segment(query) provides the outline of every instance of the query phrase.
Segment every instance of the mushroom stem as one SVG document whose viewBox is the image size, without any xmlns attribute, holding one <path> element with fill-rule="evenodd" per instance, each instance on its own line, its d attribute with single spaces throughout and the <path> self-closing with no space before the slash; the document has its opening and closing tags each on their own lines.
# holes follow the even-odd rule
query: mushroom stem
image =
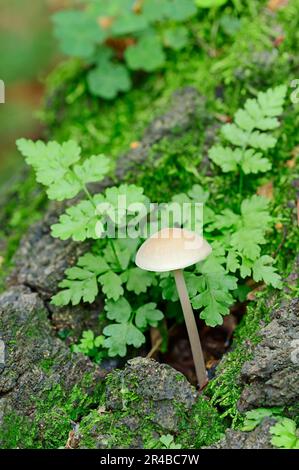
<svg viewBox="0 0 299 470">
<path fill-rule="evenodd" d="M 208 381 L 204 358 L 199 336 L 197 327 L 194 316 L 189 297 L 183 273 L 181 269 L 173 271 L 174 276 L 184 316 L 188 334 L 192 352 L 198 383 L 201 390 L 204 387 Z"/>
</svg>

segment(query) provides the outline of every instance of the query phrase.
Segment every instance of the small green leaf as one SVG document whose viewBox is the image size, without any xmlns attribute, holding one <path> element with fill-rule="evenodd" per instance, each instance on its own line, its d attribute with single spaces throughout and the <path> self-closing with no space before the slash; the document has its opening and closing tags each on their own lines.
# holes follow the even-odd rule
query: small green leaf
<svg viewBox="0 0 299 470">
<path fill-rule="evenodd" d="M 252 149 L 248 149 L 243 153 L 241 161 L 241 167 L 244 173 L 247 174 L 255 174 L 261 172 L 265 172 L 271 169 L 271 165 L 270 161 L 266 158 L 262 158 L 262 153 L 258 152 L 256 152 Z"/>
<path fill-rule="evenodd" d="M 272 219 L 269 212 L 268 208 L 269 204 L 269 200 L 264 197 L 256 195 L 254 195 L 251 197 L 243 200 L 241 206 L 241 212 L 244 226 L 250 229 L 258 229 L 263 231 L 267 229 Z"/>
<path fill-rule="evenodd" d="M 102 181 L 109 171 L 111 167 L 111 162 L 109 158 L 104 155 L 94 155 L 87 159 L 80 165 L 74 165 L 74 172 L 81 182 L 85 184 L 93 182 L 98 182 Z"/>
<path fill-rule="evenodd" d="M 274 259 L 270 256 L 264 255 L 255 261 L 252 267 L 253 273 L 253 278 L 256 282 L 263 281 L 268 285 L 272 285 L 275 288 L 281 288 L 282 286 L 281 277 L 277 274 L 276 269 L 271 265 L 274 263 Z"/>
<path fill-rule="evenodd" d="M 17 141 L 18 149 L 24 156 L 27 163 L 32 166 L 36 173 L 36 180 L 47 187 L 47 194 L 50 199 L 62 200 L 71 198 L 77 195 L 82 188 L 82 184 L 75 176 L 72 170 L 72 165 L 80 159 L 81 148 L 73 141 L 68 141 L 62 144 L 58 144 L 57 142 L 51 141 L 46 144 L 41 141 L 34 142 L 26 139 L 21 139 Z"/>
<path fill-rule="evenodd" d="M 148 287 L 154 283 L 155 279 L 155 274 L 141 269 L 137 267 L 136 268 L 132 268 L 125 272 L 125 276 L 123 278 L 126 283 L 127 290 L 132 291 L 138 295 L 147 291 Z"/>
<path fill-rule="evenodd" d="M 154 303 L 148 303 L 140 307 L 136 312 L 136 316 L 135 323 L 136 321 L 136 326 L 141 329 L 145 329 L 147 326 L 156 327 L 157 327 L 159 321 L 163 319 L 164 316 L 162 312 L 156 308 L 156 304 Z"/>
<path fill-rule="evenodd" d="M 203 8 L 208 8 L 219 7 L 227 3 L 228 0 L 195 0 L 195 3 L 198 7 Z"/>
<path fill-rule="evenodd" d="M 87 76 L 87 80 L 90 92 L 94 95 L 102 98 L 111 100 L 115 98 L 119 92 L 124 92 L 128 91 L 131 87 L 131 80 L 128 72 L 125 66 L 121 64 L 117 64 L 112 62 L 108 62 L 98 66 L 89 72 Z"/>
<path fill-rule="evenodd" d="M 56 13 L 52 17 L 54 25 L 54 34 L 59 41 L 62 52 L 67 55 L 86 59 L 91 57 L 95 51 L 96 45 L 102 43 L 105 39 L 106 36 L 97 23 L 95 18 L 89 15 L 87 11 L 73 10 L 68 10 Z"/>
<path fill-rule="evenodd" d="M 235 277 L 227 275 L 222 267 L 220 265 L 217 271 L 214 269 L 215 263 L 210 263 L 204 262 L 201 269 L 203 273 L 200 284 L 200 293 L 191 299 L 193 307 L 197 309 L 202 309 L 200 316 L 205 321 L 208 326 L 214 327 L 223 323 L 223 317 L 229 313 L 229 308 L 233 303 L 233 298 L 230 292 L 237 288 L 237 280 Z"/>
<path fill-rule="evenodd" d="M 266 417 L 270 417 L 282 411 L 281 410 L 280 408 L 260 408 L 258 409 L 257 409 L 246 412 L 246 416 L 242 427 L 242 431 L 251 431 L 255 429 L 263 420 Z"/>
<path fill-rule="evenodd" d="M 257 98 L 259 105 L 263 111 L 264 115 L 270 117 L 277 116 L 281 115 L 283 111 L 283 107 L 287 92 L 287 85 L 281 85 L 274 88 L 270 88 L 265 92 L 259 92 Z"/>
<path fill-rule="evenodd" d="M 173 276 L 169 275 L 166 277 L 162 278 L 160 282 L 160 286 L 162 289 L 162 295 L 163 299 L 168 300 L 174 302 L 178 300 L 178 295 Z"/>
<path fill-rule="evenodd" d="M 127 323 L 131 315 L 132 311 L 132 309 L 130 305 L 127 300 L 123 297 L 119 298 L 116 302 L 112 301 L 108 301 L 106 302 L 105 309 L 107 313 L 107 317 L 112 320 L 116 320 L 119 323 Z"/>
<path fill-rule="evenodd" d="M 98 219 L 95 213 L 95 209 L 93 205 L 90 201 L 82 201 L 74 206 L 68 208 L 64 214 L 60 216 L 59 223 L 52 225 L 51 230 L 52 236 L 64 240 L 71 238 L 75 241 L 83 241 L 89 238 L 97 239 L 98 238 L 95 232 L 95 229 Z"/>
<path fill-rule="evenodd" d="M 196 14 L 197 10 L 193 0 L 168 0 L 165 5 L 164 12 L 167 17 L 172 20 L 177 21 L 183 21 L 187 20 Z"/>
<path fill-rule="evenodd" d="M 245 148 L 248 144 L 249 137 L 249 133 L 239 128 L 236 124 L 232 123 L 233 124 L 226 124 L 222 127 L 221 131 L 225 139 L 229 141 L 232 144 L 239 147 Z"/>
<path fill-rule="evenodd" d="M 296 428 L 296 422 L 288 418 L 281 418 L 275 425 L 270 428 L 270 432 L 273 436 L 270 442 L 276 447 L 288 449 L 298 449 L 299 445 L 299 439 Z"/>
<path fill-rule="evenodd" d="M 183 26 L 179 27 L 165 30 L 165 31 L 163 35 L 163 41 L 165 46 L 171 48 L 175 50 L 179 50 L 183 48 L 187 45 L 188 41 L 188 38 L 189 34 L 187 28 Z"/>
<path fill-rule="evenodd" d="M 237 253 L 232 250 L 229 250 L 226 260 L 227 271 L 232 272 L 236 272 L 236 270 L 240 268 L 240 262 L 239 264 Z"/>
<path fill-rule="evenodd" d="M 56 295 L 52 298 L 52 303 L 57 306 L 67 305 L 70 301 L 73 305 L 78 305 L 82 301 L 92 303 L 95 299 L 98 293 L 98 286 L 95 274 L 90 273 L 89 277 L 85 279 L 75 280 L 71 279 L 66 279 L 62 281 L 59 285 L 63 290 Z"/>
<path fill-rule="evenodd" d="M 81 267 L 90 271 L 97 275 L 101 274 L 109 270 L 109 266 L 108 265 L 105 261 L 102 256 L 96 255 L 91 254 L 93 253 L 86 253 L 86 254 L 82 256 L 78 259 L 77 266 Z"/>
<path fill-rule="evenodd" d="M 253 260 L 257 259 L 260 255 L 261 249 L 260 245 L 266 242 L 262 231 L 258 229 L 254 229 L 248 230 L 250 229 L 246 228 L 241 228 L 232 234 L 230 242 L 232 247 L 237 251 L 237 250 L 248 259 Z"/>
<path fill-rule="evenodd" d="M 201 185 L 197 184 L 196 184 L 192 186 L 191 190 L 188 191 L 188 196 L 196 202 L 200 203 L 205 203 L 209 198 L 209 191 L 205 190 Z"/>
<path fill-rule="evenodd" d="M 248 139 L 247 144 L 252 147 L 255 148 L 263 150 L 267 150 L 274 147 L 276 145 L 277 139 L 271 136 L 264 133 L 262 133 L 258 131 L 253 131 L 248 137 Z"/>
<path fill-rule="evenodd" d="M 112 24 L 111 29 L 111 34 L 118 36 L 129 35 L 145 30 L 149 24 L 147 19 L 145 15 L 141 14 L 136 14 L 132 12 L 126 12 L 115 19 Z"/>
<path fill-rule="evenodd" d="M 221 167 L 222 171 L 225 172 L 237 171 L 239 163 L 241 162 L 242 156 L 242 151 L 239 149 L 234 149 L 234 150 L 229 147 L 223 147 L 220 145 L 215 145 L 210 149 L 209 154 L 209 158 L 216 164 Z"/>
<path fill-rule="evenodd" d="M 102 286 L 103 293 L 107 296 L 108 299 L 112 299 L 116 301 L 123 295 L 124 291 L 122 285 L 122 281 L 120 277 L 112 271 L 108 271 L 108 272 L 100 276 L 98 279 Z"/>
<path fill-rule="evenodd" d="M 126 356 L 127 350 L 127 345 L 131 345 L 138 349 L 145 341 L 145 337 L 142 332 L 135 327 L 132 323 L 124 323 L 118 324 L 119 323 L 106 326 L 103 331 L 103 334 L 108 337 L 104 341 L 103 346 L 109 350 L 108 352 L 109 356 L 113 357 L 118 355 L 122 357 Z"/>
<path fill-rule="evenodd" d="M 67 269 L 65 273 L 67 278 L 60 283 L 59 286 L 64 289 L 52 298 L 52 304 L 59 306 L 66 305 L 71 302 L 76 305 L 82 300 L 86 302 L 92 303 L 95 299 L 98 293 L 97 276 L 107 271 L 109 267 L 105 262 L 102 257 L 87 253 L 78 259 L 77 266 Z"/>
<path fill-rule="evenodd" d="M 151 72 L 160 68 L 164 65 L 165 61 L 165 55 L 162 47 L 160 42 L 158 38 L 152 35 L 147 35 L 142 37 L 136 45 L 131 46 L 126 49 L 125 56 L 126 61 L 130 69 L 135 70 L 143 70 L 149 72 Z"/>
</svg>

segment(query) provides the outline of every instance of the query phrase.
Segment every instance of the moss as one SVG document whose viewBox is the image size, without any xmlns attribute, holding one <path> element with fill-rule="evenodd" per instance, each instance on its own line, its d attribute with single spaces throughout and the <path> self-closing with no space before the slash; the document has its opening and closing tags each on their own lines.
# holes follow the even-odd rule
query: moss
<svg viewBox="0 0 299 470">
<path fill-rule="evenodd" d="M 52 358 L 44 358 L 46 359 L 42 359 L 42 361 L 40 361 L 39 365 L 42 369 L 45 372 L 50 372 L 54 364 L 54 359 Z"/>
<path fill-rule="evenodd" d="M 211 403 L 218 408 L 221 418 L 229 418 L 232 422 L 233 427 L 237 427 L 241 423 L 243 419 L 237 408 L 237 403 L 240 397 L 242 390 L 239 380 L 240 372 L 245 361 L 249 360 L 252 356 L 252 346 L 258 343 L 260 339 L 259 335 L 260 323 L 262 319 L 265 321 L 265 312 L 269 312 L 265 307 L 265 301 L 261 300 L 257 305 L 250 305 L 247 309 L 246 314 L 235 332 L 233 346 L 233 350 L 226 354 L 217 370 L 217 377 L 210 382 L 205 393 L 211 398 Z"/>
<path fill-rule="evenodd" d="M 159 202 L 165 202 L 165 194 L 169 198 L 179 192 L 183 192 L 189 189 L 194 183 L 198 183 L 200 179 L 198 168 L 202 158 L 201 153 L 201 148 L 203 144 L 203 134 L 201 124 L 195 124 L 195 128 L 186 133 L 182 136 L 174 136 L 164 139 L 157 144 L 153 146 L 149 153 L 146 163 L 141 168 L 139 175 L 129 176 L 128 179 L 143 187 L 147 195 L 152 201 Z"/>
<path fill-rule="evenodd" d="M 92 408 L 98 406 L 102 395 L 102 388 L 101 384 L 94 390 L 92 394 L 88 394 L 84 389 L 91 379 L 88 373 L 80 385 L 75 385 L 71 391 L 67 391 L 60 385 L 56 385 L 50 390 L 45 390 L 41 397 L 37 400 L 34 396 L 27 405 L 29 409 L 34 409 L 33 418 L 25 416 L 21 416 L 14 410 L 9 414 L 5 412 L 3 424 L 0 435 L 0 440 L 2 448 L 57 448 L 65 445 L 68 435 L 72 428 L 71 423 L 79 420 L 85 415 L 89 413 Z"/>
<path fill-rule="evenodd" d="M 40 218 L 46 204 L 46 197 L 39 185 L 36 184 L 34 174 L 26 169 L 17 176 L 15 182 L 5 186 L 1 189 L 0 198 L 1 203 L 0 208 L 0 218 L 1 222 L 0 235 L 5 241 L 3 248 L 0 245 L 0 255 L 2 259 L 0 275 L 0 293 L 4 288 L 5 284 L 5 280 L 12 266 L 12 259 L 21 239 L 28 227 Z"/>
<path fill-rule="evenodd" d="M 100 447 L 111 448 L 120 447 L 125 448 L 130 446 L 133 438 L 133 434 L 125 424 L 121 424 L 120 418 L 124 419 L 129 413 L 122 414 L 118 413 L 113 414 L 109 413 L 105 413 L 99 414 L 99 411 L 94 411 L 87 416 L 87 417 L 83 419 L 80 425 L 80 433 L 82 436 L 80 446 L 84 448 L 91 448 Z"/>
<path fill-rule="evenodd" d="M 203 446 L 207 446 L 219 440 L 222 436 L 229 423 L 220 418 L 217 408 L 205 396 L 201 396 L 198 400 L 188 415 L 183 415 L 180 424 L 177 442 L 181 444 L 183 448 L 193 448 L 197 449 Z"/>
</svg>

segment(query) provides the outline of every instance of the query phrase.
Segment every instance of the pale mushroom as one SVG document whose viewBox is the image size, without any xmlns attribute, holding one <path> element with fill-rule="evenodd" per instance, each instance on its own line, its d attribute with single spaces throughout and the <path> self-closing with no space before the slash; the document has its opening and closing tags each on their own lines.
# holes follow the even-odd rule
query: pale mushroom
<svg viewBox="0 0 299 470">
<path fill-rule="evenodd" d="M 211 253 L 212 249 L 208 242 L 194 232 L 179 228 L 165 228 L 149 238 L 142 244 L 137 253 L 135 262 L 138 267 L 147 271 L 162 272 L 173 271 L 177 289 L 185 320 L 192 352 L 198 383 L 201 389 L 207 384 L 207 376 L 203 354 L 199 336 L 185 281 L 183 273 L 183 269 L 205 259 Z"/>
</svg>

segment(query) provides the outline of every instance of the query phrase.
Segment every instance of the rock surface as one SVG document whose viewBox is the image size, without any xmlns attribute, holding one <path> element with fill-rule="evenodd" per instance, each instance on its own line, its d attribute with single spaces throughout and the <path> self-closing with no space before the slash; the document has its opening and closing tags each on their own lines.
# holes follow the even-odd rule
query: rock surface
<svg viewBox="0 0 299 470">
<path fill-rule="evenodd" d="M 15 443 L 19 447 L 25 446 L 28 441 L 30 432 L 30 423 L 36 420 L 37 411 L 43 401 L 47 401 L 47 395 L 52 391 L 57 392 L 56 403 L 59 409 L 61 399 L 62 389 L 66 395 L 71 393 L 75 386 L 79 387 L 82 395 L 87 400 L 92 397 L 105 375 L 105 371 L 94 365 L 84 355 L 73 355 L 63 342 L 54 336 L 48 317 L 48 312 L 41 298 L 28 288 L 19 286 L 6 292 L 0 296 L 0 338 L 4 345 L 4 362 L 0 371 L 0 447 L 5 447 L 11 444 L 9 440 L 10 430 L 10 422 L 13 421 L 15 426 L 18 420 L 25 420 L 27 425 L 20 433 L 19 440 Z M 67 416 L 62 415 L 63 425 L 68 425 Z M 41 438 L 37 429 L 36 442 Z M 50 407 L 43 405 L 46 411 L 50 413 Z M 36 426 L 40 424 L 38 419 Z"/>
<path fill-rule="evenodd" d="M 245 386 L 238 405 L 241 411 L 259 407 L 288 406 L 294 406 L 299 400 L 299 299 L 293 299 L 293 301 L 285 302 L 271 314 L 272 321 L 268 325 L 261 329 L 260 334 L 262 339 L 255 349 L 253 359 L 245 363 L 241 372 L 241 382 Z"/>
<path fill-rule="evenodd" d="M 124 388 L 130 390 L 132 389 L 137 396 L 141 397 L 139 405 L 139 414 L 152 414 L 152 420 L 166 429 L 173 430 L 177 430 L 177 415 L 175 410 L 174 403 L 185 409 L 190 409 L 194 403 L 197 396 L 196 390 L 190 384 L 183 375 L 167 365 L 157 363 L 156 361 L 138 357 L 129 361 L 124 369 L 113 373 L 106 388 L 106 407 L 114 411 L 122 409 L 123 403 L 121 390 Z"/>
<path fill-rule="evenodd" d="M 148 444 L 150 439 L 169 432 L 177 432 L 180 421 L 183 415 L 190 411 L 199 395 L 182 374 L 176 371 L 167 365 L 158 363 L 154 360 L 138 357 L 129 361 L 123 370 L 117 370 L 111 373 L 107 381 L 105 402 L 104 407 L 84 418 L 79 429 L 80 440 L 79 447 L 100 448 L 116 448 L 125 443 L 128 448 L 143 447 Z"/>
<path fill-rule="evenodd" d="M 217 443 L 209 447 L 211 449 L 272 449 L 273 447 L 271 444 L 271 435 L 269 432 L 270 428 L 275 424 L 276 420 L 272 418 L 265 418 L 261 424 L 257 428 L 250 432 L 235 431 L 231 429 L 227 430 L 224 438 Z"/>
</svg>

